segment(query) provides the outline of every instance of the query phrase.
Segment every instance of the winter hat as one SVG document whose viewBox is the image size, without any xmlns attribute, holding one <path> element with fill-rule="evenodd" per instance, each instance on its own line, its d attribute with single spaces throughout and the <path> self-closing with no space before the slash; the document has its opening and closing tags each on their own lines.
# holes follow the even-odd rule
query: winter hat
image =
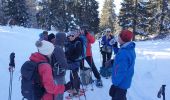
<svg viewBox="0 0 170 100">
<path fill-rule="evenodd" d="M 108 28 L 107 27 L 106 32 L 111 32 L 111 30 L 112 29 Z"/>
<path fill-rule="evenodd" d="M 38 52 L 44 55 L 48 55 L 52 54 L 52 53 L 54 49 L 54 45 L 51 43 L 47 41 L 43 40 L 41 41 L 37 41 L 35 44 L 38 50 Z"/>
<path fill-rule="evenodd" d="M 127 30 L 122 30 L 120 34 L 119 35 L 122 40 L 122 41 L 127 42 L 131 41 L 133 37 L 133 33 L 131 31 Z"/>
<path fill-rule="evenodd" d="M 52 32 L 51 34 L 48 35 L 48 40 L 49 42 L 56 37 L 55 36 Z"/>
</svg>

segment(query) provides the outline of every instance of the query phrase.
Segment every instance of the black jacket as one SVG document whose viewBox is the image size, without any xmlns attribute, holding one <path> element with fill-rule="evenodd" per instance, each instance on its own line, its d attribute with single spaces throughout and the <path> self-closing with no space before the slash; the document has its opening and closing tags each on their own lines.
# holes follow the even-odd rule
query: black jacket
<svg viewBox="0 0 170 100">
<path fill-rule="evenodd" d="M 77 38 L 73 41 L 68 41 L 65 47 L 65 53 L 67 60 L 74 62 L 74 61 L 78 61 L 79 58 L 82 54 L 82 44 L 80 38 Z"/>
</svg>

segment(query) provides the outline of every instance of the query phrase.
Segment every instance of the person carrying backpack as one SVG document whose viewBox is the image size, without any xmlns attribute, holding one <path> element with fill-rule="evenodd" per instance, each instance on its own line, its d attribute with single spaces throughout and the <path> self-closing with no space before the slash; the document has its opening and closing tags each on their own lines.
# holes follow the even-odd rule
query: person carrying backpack
<svg viewBox="0 0 170 100">
<path fill-rule="evenodd" d="M 118 40 L 118 41 L 120 44 L 120 50 L 119 48 L 118 52 L 115 57 L 112 70 L 112 84 L 109 91 L 109 94 L 112 98 L 112 100 L 127 100 L 126 97 L 127 89 L 130 88 L 132 80 L 132 79 L 134 72 L 134 68 L 136 56 L 135 49 L 135 43 L 131 41 L 133 38 L 133 33 L 131 31 L 127 30 L 122 30 L 119 35 Z"/>
<path fill-rule="evenodd" d="M 74 95 L 79 95 L 80 91 L 79 92 L 80 88 L 80 79 L 78 73 L 80 65 L 82 52 L 82 46 L 81 41 L 79 37 L 79 34 L 78 36 L 76 31 L 70 31 L 68 34 L 67 39 L 68 37 L 68 41 L 66 45 L 65 53 L 69 64 L 69 68 L 71 69 L 70 74 L 70 81 L 72 86 L 72 90 L 70 90 L 74 93 L 72 93 L 74 97 Z"/>
<path fill-rule="evenodd" d="M 66 36 L 67 35 L 63 32 L 58 32 L 57 34 L 56 32 L 55 41 L 55 48 L 53 53 L 51 57 L 51 63 L 53 70 L 53 74 L 55 82 L 55 84 L 59 84 L 61 85 L 65 84 L 65 78 L 66 70 L 67 70 L 69 65 L 68 65 L 66 57 L 64 51 L 64 46 L 67 39 Z M 54 97 L 55 99 L 53 100 L 63 100 L 63 94 L 60 94 Z"/>
<path fill-rule="evenodd" d="M 96 81 L 96 86 L 98 87 L 102 87 L 103 86 L 102 82 L 101 77 L 94 63 L 92 55 L 91 44 L 93 44 L 95 41 L 95 37 L 92 35 L 87 31 L 87 27 L 83 26 L 82 29 L 81 34 L 84 35 L 85 35 L 86 41 L 86 57 L 82 60 L 81 67 L 82 71 L 84 68 L 84 61 L 85 59 L 91 68 L 93 73 L 97 80 Z"/>
<path fill-rule="evenodd" d="M 42 41 L 38 41 L 36 42 L 36 46 L 38 50 L 38 52 L 33 53 L 30 57 L 30 61 L 25 62 L 21 68 L 22 81 L 21 86 L 22 93 L 23 97 L 27 99 L 28 100 L 53 100 L 53 95 L 56 95 L 64 93 L 65 87 L 64 85 L 55 85 L 52 73 L 52 69 L 49 63 L 50 57 L 54 49 L 54 48 L 53 44 L 47 41 L 43 40 Z"/>
</svg>

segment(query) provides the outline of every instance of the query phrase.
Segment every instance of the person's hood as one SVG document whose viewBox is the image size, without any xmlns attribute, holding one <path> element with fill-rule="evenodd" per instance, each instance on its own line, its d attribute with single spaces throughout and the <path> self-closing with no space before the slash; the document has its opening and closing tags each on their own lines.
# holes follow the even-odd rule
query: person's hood
<svg viewBox="0 0 170 100">
<path fill-rule="evenodd" d="M 37 62 L 35 63 L 44 62 L 48 62 L 48 58 L 41 54 L 37 52 L 32 54 L 31 55 L 29 59 L 32 61 Z"/>
<path fill-rule="evenodd" d="M 136 45 L 135 43 L 131 41 L 132 42 L 127 42 L 121 46 L 121 48 L 128 49 L 134 49 Z"/>
<path fill-rule="evenodd" d="M 64 44 L 66 41 L 67 40 L 66 35 L 64 32 L 60 32 L 56 34 L 56 38 L 55 45 L 64 46 Z"/>
</svg>

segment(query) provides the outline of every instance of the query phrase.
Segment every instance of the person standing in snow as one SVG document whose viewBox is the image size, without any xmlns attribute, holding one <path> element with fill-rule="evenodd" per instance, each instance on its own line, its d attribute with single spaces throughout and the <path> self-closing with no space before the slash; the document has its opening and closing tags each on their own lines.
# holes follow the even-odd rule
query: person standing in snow
<svg viewBox="0 0 170 100">
<path fill-rule="evenodd" d="M 55 35 L 52 33 L 48 35 L 48 41 L 54 44 L 55 46 Z"/>
<path fill-rule="evenodd" d="M 95 41 L 95 37 L 87 31 L 87 26 L 83 26 L 81 31 L 81 35 L 85 35 L 86 41 L 86 56 L 82 61 L 81 65 L 81 69 L 85 68 L 84 67 L 84 61 L 85 59 L 91 68 L 93 73 L 97 80 L 96 82 L 96 86 L 98 87 L 102 87 L 103 86 L 102 82 L 101 77 L 98 70 L 97 69 L 94 63 L 92 55 L 91 44 L 93 44 Z"/>
<path fill-rule="evenodd" d="M 68 40 L 67 44 L 66 45 L 65 53 L 68 61 L 70 70 L 71 70 L 70 73 L 70 80 L 72 87 L 73 95 L 77 95 L 81 92 L 79 91 L 80 87 L 80 78 L 78 74 L 79 69 L 81 60 L 82 50 L 82 46 L 81 41 L 79 37 L 79 36 L 75 30 L 71 31 L 70 31 L 67 36 Z"/>
<path fill-rule="evenodd" d="M 105 67 L 105 62 L 111 59 L 112 53 L 113 46 L 112 48 L 112 45 L 114 44 L 110 44 L 111 40 L 115 39 L 114 38 L 114 36 L 112 36 L 111 31 L 111 30 L 112 29 L 108 28 L 107 27 L 105 35 L 102 37 L 101 44 L 102 46 L 100 52 L 101 50 L 102 57 L 103 59 L 102 63 L 102 67 Z"/>
<path fill-rule="evenodd" d="M 134 72 L 134 68 L 136 56 L 135 49 L 135 43 L 131 41 L 133 37 L 133 33 L 131 31 L 127 30 L 122 30 L 119 35 L 118 40 L 118 41 L 120 44 L 120 50 L 119 48 L 118 52 L 115 57 L 112 70 L 112 85 L 109 91 L 109 95 L 112 97 L 112 100 L 127 100 L 126 97 L 127 89 L 130 88 L 132 79 Z"/>
<path fill-rule="evenodd" d="M 55 41 L 55 48 L 53 54 L 51 58 L 52 60 L 51 59 L 52 67 L 54 68 L 56 63 L 58 66 L 55 67 L 60 68 L 55 70 L 57 71 L 54 71 L 54 69 L 53 70 L 54 79 L 56 84 L 60 84 L 61 85 L 65 84 L 65 75 L 66 71 L 68 68 L 67 60 L 64 52 L 64 45 L 66 41 L 67 37 L 66 39 L 66 34 L 63 32 L 58 32 L 57 34 L 56 32 Z M 60 94 L 56 96 L 55 95 L 54 100 L 63 100 L 63 94 Z M 58 71 L 59 69 L 59 73 L 58 75 Z"/>
<path fill-rule="evenodd" d="M 64 93 L 65 88 L 64 85 L 55 85 L 52 73 L 52 69 L 50 65 L 51 64 L 47 64 L 50 62 L 50 57 L 54 49 L 54 45 L 51 43 L 47 41 L 43 40 L 42 41 L 38 41 L 36 42 L 36 46 L 38 50 L 38 52 L 32 54 L 30 58 L 30 60 L 35 62 L 38 63 L 42 62 L 46 62 L 48 63 L 43 63 L 39 65 L 38 70 L 42 84 L 46 91 L 41 100 L 53 100 L 53 95 L 56 95 Z"/>
</svg>

